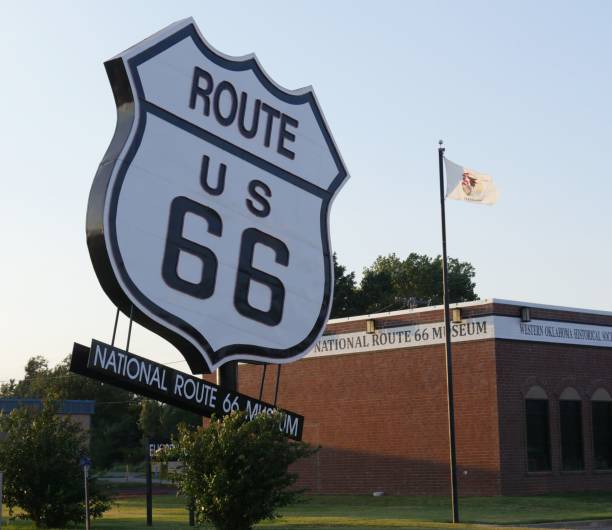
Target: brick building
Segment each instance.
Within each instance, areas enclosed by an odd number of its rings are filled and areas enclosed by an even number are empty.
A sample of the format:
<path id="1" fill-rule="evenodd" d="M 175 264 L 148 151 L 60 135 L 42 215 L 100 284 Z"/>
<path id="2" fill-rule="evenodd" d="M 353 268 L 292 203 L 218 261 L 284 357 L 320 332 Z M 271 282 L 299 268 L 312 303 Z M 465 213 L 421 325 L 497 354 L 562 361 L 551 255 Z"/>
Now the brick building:
<path id="1" fill-rule="evenodd" d="M 612 313 L 554 307 L 493 299 L 454 305 L 452 330 L 459 489 L 461 495 L 529 494 L 556 491 L 612 489 Z M 306 358 L 282 367 L 278 405 L 305 415 L 304 440 L 323 446 L 319 453 L 300 465 L 301 483 L 313 492 L 330 493 L 448 494 L 448 443 L 443 314 L 441 306 L 331 320 L 322 339 Z M 258 396 L 263 367 L 244 364 L 239 369 L 240 392 Z M 276 369 L 269 369 L 263 399 L 273 401 Z"/>

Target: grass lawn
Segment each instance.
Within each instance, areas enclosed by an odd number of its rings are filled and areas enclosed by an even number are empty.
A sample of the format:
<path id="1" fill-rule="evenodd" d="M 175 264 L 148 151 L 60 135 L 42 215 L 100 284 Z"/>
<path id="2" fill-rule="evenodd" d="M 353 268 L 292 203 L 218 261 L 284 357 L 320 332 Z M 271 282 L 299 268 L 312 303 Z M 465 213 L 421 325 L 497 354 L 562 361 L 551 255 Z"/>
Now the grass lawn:
<path id="1" fill-rule="evenodd" d="M 449 525 L 449 506 L 447 497 L 398 497 L 388 496 L 377 498 L 366 496 L 307 496 L 304 502 L 284 510 L 280 519 L 259 525 L 257 529 L 328 530 L 388 530 L 400 528 L 446 529 L 455 528 L 459 530 L 470 528 L 470 523 L 503 524 L 508 525 L 538 522 L 606 518 L 612 518 L 612 493 L 599 492 L 523 497 L 471 497 L 460 500 L 461 520 L 469 524 Z M 112 510 L 107 513 L 104 518 L 93 522 L 92 529 L 145 529 L 145 497 L 132 497 L 118 500 Z M 154 497 L 154 528 L 161 530 L 189 529 L 184 501 L 171 495 Z M 29 530 L 34 528 L 32 524 L 24 521 L 16 521 L 2 527 L 7 530 Z"/>

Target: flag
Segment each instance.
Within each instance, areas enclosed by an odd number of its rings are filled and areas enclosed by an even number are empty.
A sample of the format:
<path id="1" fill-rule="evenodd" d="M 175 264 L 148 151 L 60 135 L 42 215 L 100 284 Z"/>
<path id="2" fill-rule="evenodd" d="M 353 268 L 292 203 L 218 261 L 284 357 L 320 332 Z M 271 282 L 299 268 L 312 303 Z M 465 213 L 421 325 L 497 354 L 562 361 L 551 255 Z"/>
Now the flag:
<path id="1" fill-rule="evenodd" d="M 490 176 L 461 166 L 452 162 L 444 157 L 447 186 L 446 197 L 451 199 L 460 200 L 476 203 L 492 205 L 496 202 L 499 194 Z"/>

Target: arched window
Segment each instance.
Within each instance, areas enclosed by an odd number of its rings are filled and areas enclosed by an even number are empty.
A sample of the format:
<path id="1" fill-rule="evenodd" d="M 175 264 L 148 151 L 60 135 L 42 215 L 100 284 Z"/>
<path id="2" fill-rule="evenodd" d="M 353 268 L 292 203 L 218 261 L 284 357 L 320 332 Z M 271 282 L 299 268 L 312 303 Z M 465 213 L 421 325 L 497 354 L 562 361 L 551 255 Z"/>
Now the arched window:
<path id="1" fill-rule="evenodd" d="M 612 399 L 609 393 L 603 388 L 599 388 L 593 394 L 591 398 L 592 425 L 593 433 L 593 456 L 595 469 L 612 469 Z"/>
<path id="2" fill-rule="evenodd" d="M 547 471 L 551 470 L 550 448 L 549 417 L 549 406 L 547 394 L 540 386 L 534 386 L 529 389 L 525 396 L 526 426 L 527 456 L 528 471 Z"/>
<path id="3" fill-rule="evenodd" d="M 584 470 L 583 442 L 582 427 L 582 402 L 578 393 L 574 388 L 568 387 L 561 393 L 559 402 L 561 443 L 562 469 L 568 471 Z"/>

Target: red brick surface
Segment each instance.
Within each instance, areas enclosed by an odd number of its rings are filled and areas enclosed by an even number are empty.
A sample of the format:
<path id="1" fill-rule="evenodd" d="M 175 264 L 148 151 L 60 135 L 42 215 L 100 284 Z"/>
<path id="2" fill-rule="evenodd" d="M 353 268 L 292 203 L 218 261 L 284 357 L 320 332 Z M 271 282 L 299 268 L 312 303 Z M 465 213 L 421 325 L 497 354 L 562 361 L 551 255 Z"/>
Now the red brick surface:
<path id="1" fill-rule="evenodd" d="M 606 388 L 612 395 L 612 351 L 608 348 L 595 348 L 502 340 L 480 340 L 453 344 L 459 490 L 461 495 L 521 494 L 590 489 L 612 489 L 612 473 L 593 471 L 589 396 L 598 387 Z M 370 493 L 381 490 L 389 494 L 446 494 L 449 490 L 449 456 L 444 345 L 432 345 L 374 352 L 308 358 L 282 366 L 278 406 L 303 414 L 305 418 L 304 440 L 322 447 L 318 454 L 297 466 L 301 485 L 317 493 Z M 543 387 L 550 397 L 552 472 L 538 474 L 526 473 L 524 394 L 534 383 Z M 568 386 L 574 387 L 583 399 L 584 446 L 586 468 L 584 472 L 565 473 L 560 470 L 558 395 Z M 532 318 L 595 324 L 612 325 L 612 317 L 561 310 L 531 308 Z M 442 310 L 436 310 L 376 318 L 376 328 L 442 321 Z M 263 366 L 240 365 L 239 391 L 258 397 Z M 464 317 L 496 314 L 520 317 L 520 306 L 486 303 L 461 309 Z M 326 334 L 365 331 L 366 319 L 337 321 L 328 326 Z M 277 370 L 276 366 L 268 366 L 263 399 L 272 403 Z"/>
<path id="2" fill-rule="evenodd" d="M 383 490 L 389 494 L 440 494 L 448 492 L 448 438 L 444 350 L 443 346 L 436 346 L 306 359 L 282 367 L 278 405 L 305 416 L 304 440 L 322 447 L 318 454 L 299 468 L 303 485 L 319 493 L 370 493 Z M 494 494 L 499 492 L 499 467 L 495 377 L 495 360 L 492 352 L 493 340 L 457 345 L 455 349 L 456 391 L 458 399 L 456 412 L 458 424 L 465 425 L 457 434 L 458 460 L 461 470 L 461 488 L 473 494 Z M 243 364 L 240 368 L 240 391 L 257 397 L 263 367 Z M 263 399 L 273 402 L 276 368 L 269 369 Z"/>
<path id="3" fill-rule="evenodd" d="M 497 359 L 502 481 L 502 494 L 542 493 L 550 491 L 612 490 L 612 472 L 593 470 L 590 396 L 598 388 L 604 388 L 612 394 L 612 352 L 607 348 L 594 348 L 554 344 L 547 344 L 496 340 Z M 546 391 L 549 401 L 551 452 L 551 472 L 528 473 L 527 469 L 526 452 L 524 395 L 532 385 L 538 385 Z M 585 468 L 583 472 L 564 472 L 561 468 L 559 411 L 559 396 L 567 386 L 576 389 L 582 399 L 583 441 Z"/>

